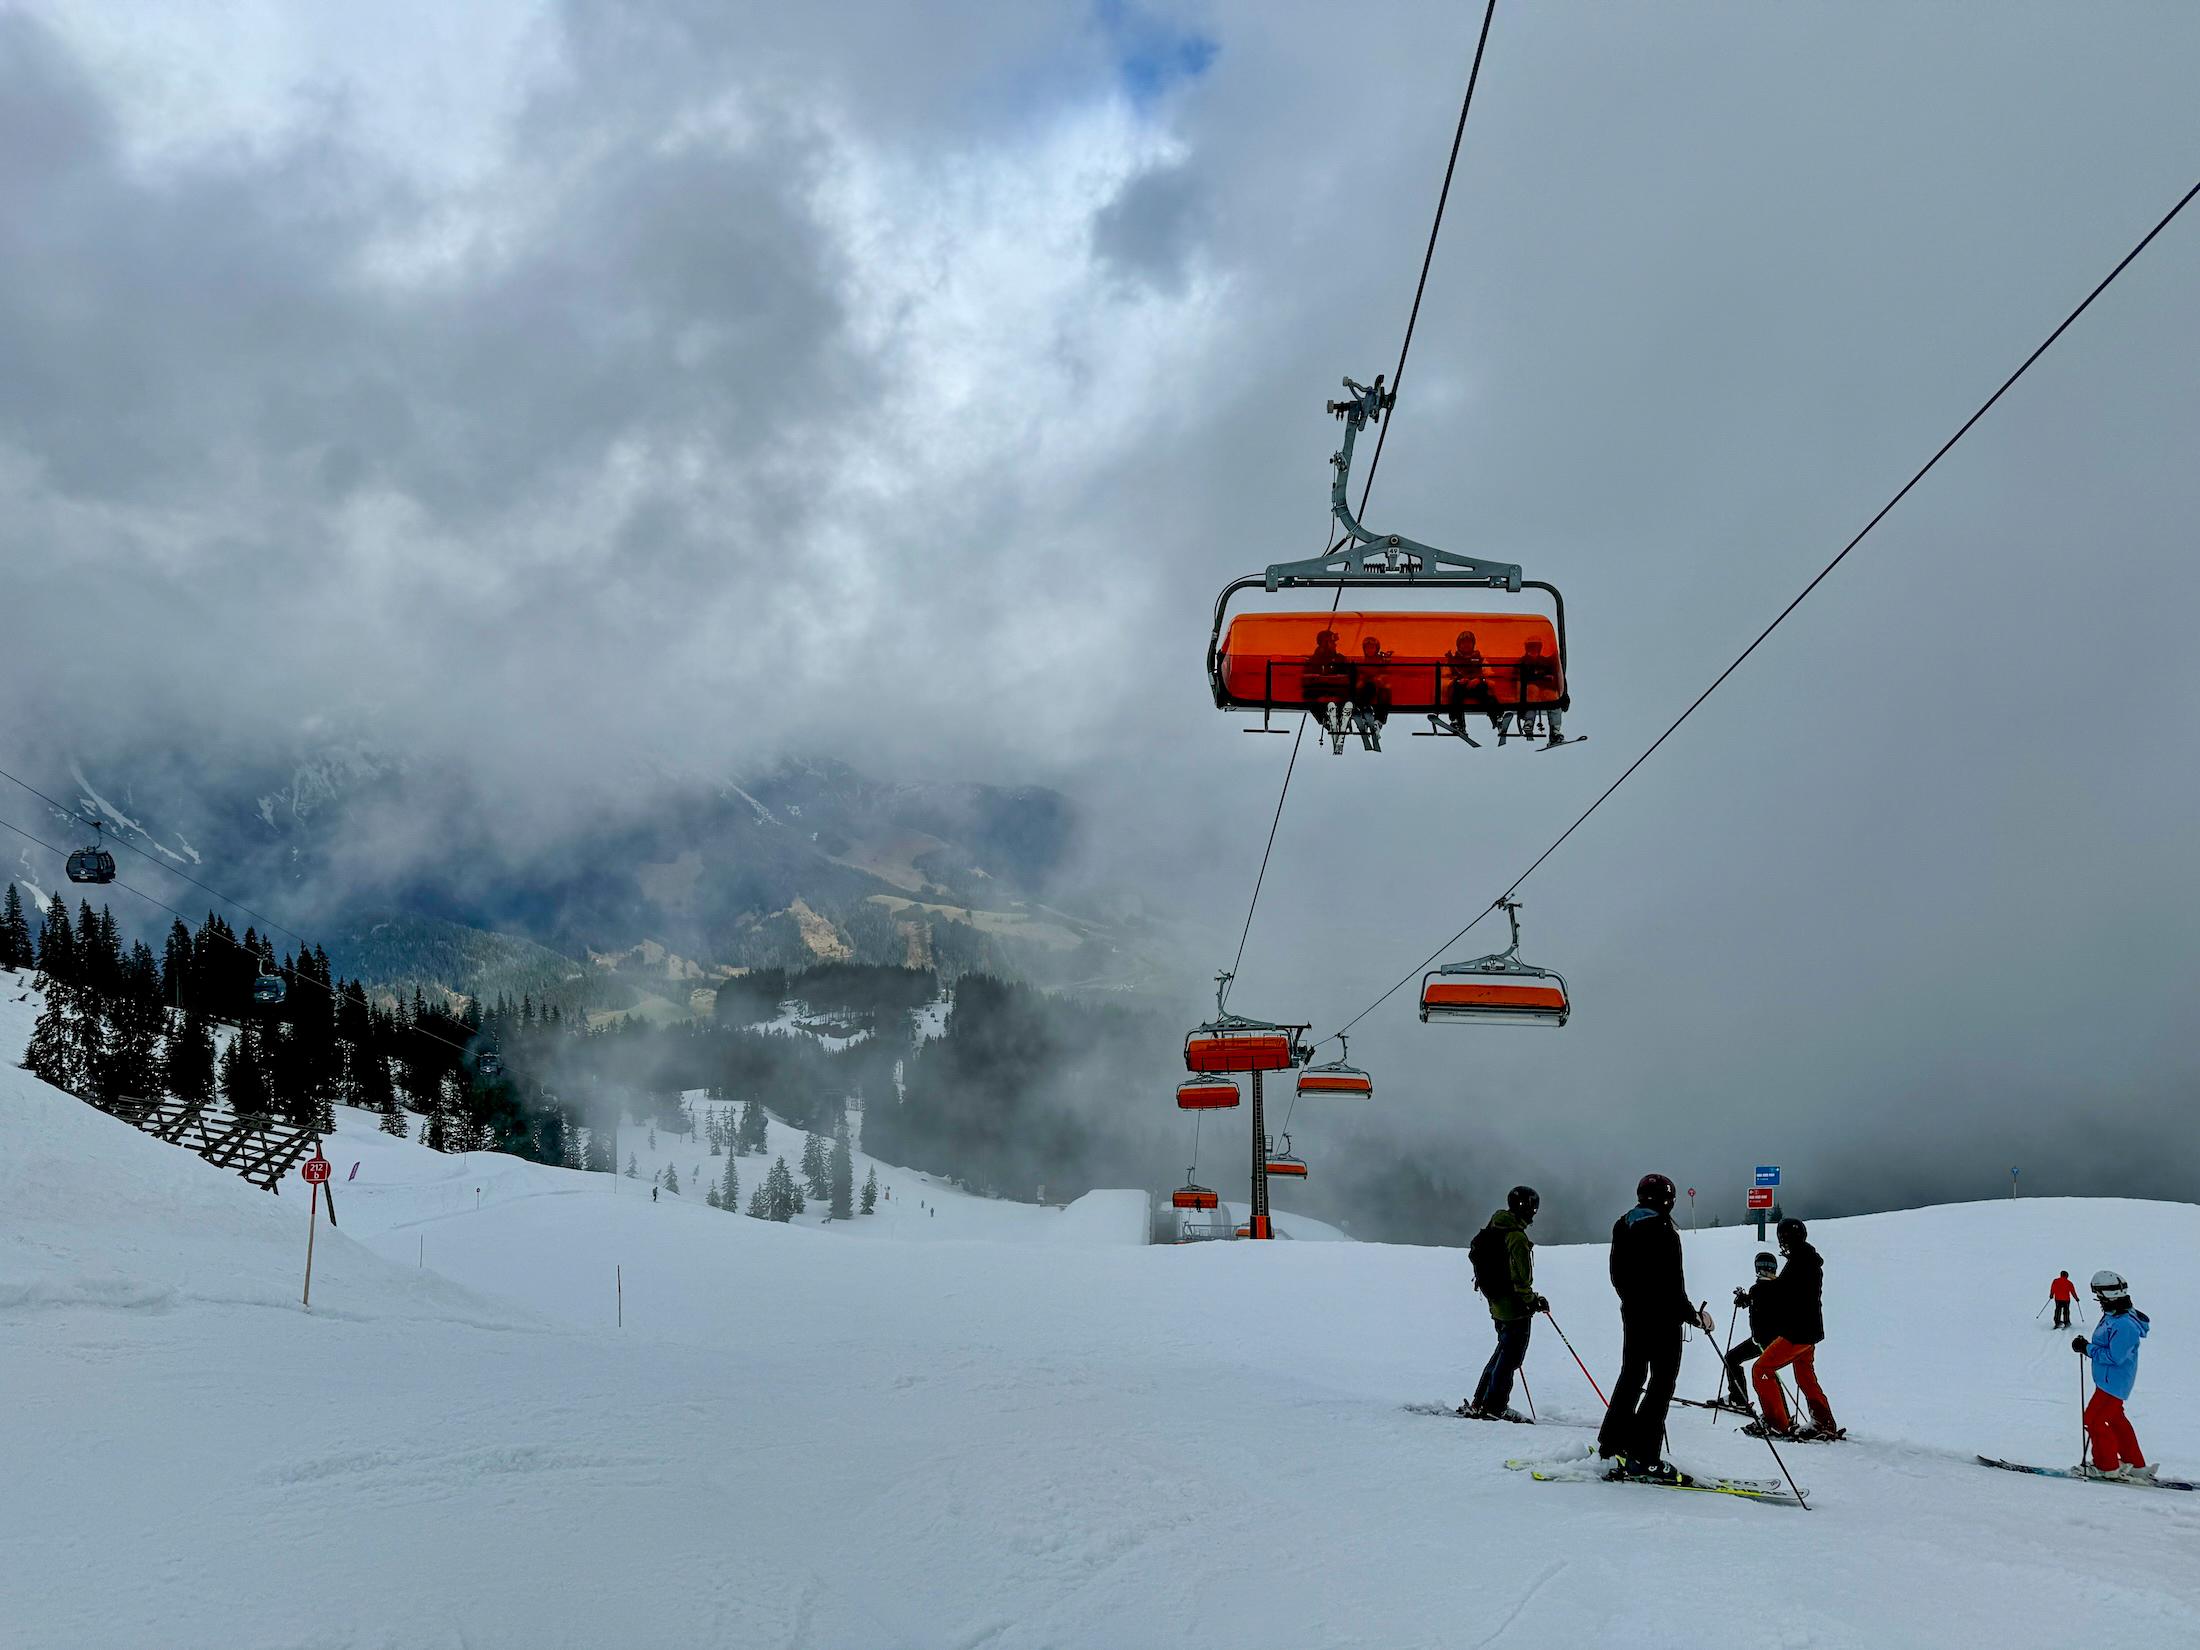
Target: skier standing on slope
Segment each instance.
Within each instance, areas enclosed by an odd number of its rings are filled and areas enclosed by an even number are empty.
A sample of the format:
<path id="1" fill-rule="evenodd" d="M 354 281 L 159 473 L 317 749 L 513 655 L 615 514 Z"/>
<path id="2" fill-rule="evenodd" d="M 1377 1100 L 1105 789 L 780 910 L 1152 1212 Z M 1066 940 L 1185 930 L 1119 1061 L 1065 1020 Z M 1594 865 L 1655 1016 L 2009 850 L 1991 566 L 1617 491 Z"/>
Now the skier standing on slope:
<path id="1" fill-rule="evenodd" d="M 2076 1286 L 2071 1282 L 2069 1272 L 2065 1269 L 2050 1283 L 2049 1297 L 2054 1304 L 2053 1329 L 2067 1329 L 2071 1327 L 2071 1307 L 2077 1295 Z"/>
<path id="2" fill-rule="evenodd" d="M 1773 1317 L 1774 1277 L 1778 1268 L 1778 1258 L 1770 1252 L 1758 1252 L 1754 1264 L 1756 1280 L 1748 1289 L 1737 1288 L 1734 1293 L 1736 1306 L 1748 1309 L 1750 1334 L 1744 1340 L 1731 1348 L 1725 1358 L 1728 1401 L 1733 1408 L 1747 1412 L 1751 1407 L 1743 1371 L 1745 1366 L 1760 1355 L 1776 1334 Z"/>
<path id="3" fill-rule="evenodd" d="M 1484 1295 L 1496 1335 L 1496 1344 L 1472 1396 L 1458 1411 L 1467 1418 L 1529 1421 L 1509 1407 L 1512 1383 L 1529 1347 L 1534 1314 L 1547 1304 L 1534 1288 L 1533 1243 L 1526 1232 L 1539 1210 L 1540 1196 L 1532 1187 L 1518 1186 L 1509 1191 L 1506 1209 L 1496 1212 L 1468 1247 L 1476 1289 Z"/>
<path id="4" fill-rule="evenodd" d="M 1756 1362 L 1751 1373 L 1764 1419 L 1748 1428 L 1780 1438 L 1805 1438 L 1831 1442 L 1846 1435 L 1837 1423 L 1815 1375 L 1815 1346 L 1824 1339 L 1822 1257 L 1807 1240 L 1807 1227 L 1799 1218 L 1782 1219 L 1777 1229 L 1779 1245 L 1786 1263 L 1774 1283 L 1773 1314 L 1779 1333 Z M 1792 1366 L 1798 1387 L 1811 1412 L 1812 1428 L 1799 1432 L 1793 1428 L 1776 1371 Z"/>
<path id="5" fill-rule="evenodd" d="M 2149 1332 L 2150 1319 L 2133 1306 L 2127 1281 L 2111 1270 L 2096 1271 L 2090 1284 L 2102 1314 L 2090 1337 L 2073 1337 L 2073 1349 L 2090 1357 L 2095 1390 L 2083 1413 L 2093 1455 L 2091 1466 L 2081 1462 L 2076 1470 L 2080 1475 L 2153 1483 L 2157 1469 L 2146 1462 L 2124 1407 L 2135 1383 L 2140 1343 Z"/>
<path id="6" fill-rule="evenodd" d="M 1620 1300 L 1623 1326 L 1623 1358 L 1598 1438 L 1598 1456 L 1614 1461 L 1612 1476 L 1676 1482 L 1678 1471 L 1662 1459 L 1667 1415 L 1681 1363 L 1683 1324 L 1693 1324 L 1715 1334 L 1713 1321 L 1691 1303 L 1686 1292 L 1681 1243 L 1671 1216 L 1678 1192 L 1670 1178 L 1652 1172 L 1637 1183 L 1637 1206 L 1614 1223 L 1609 1262 L 1611 1280 Z"/>

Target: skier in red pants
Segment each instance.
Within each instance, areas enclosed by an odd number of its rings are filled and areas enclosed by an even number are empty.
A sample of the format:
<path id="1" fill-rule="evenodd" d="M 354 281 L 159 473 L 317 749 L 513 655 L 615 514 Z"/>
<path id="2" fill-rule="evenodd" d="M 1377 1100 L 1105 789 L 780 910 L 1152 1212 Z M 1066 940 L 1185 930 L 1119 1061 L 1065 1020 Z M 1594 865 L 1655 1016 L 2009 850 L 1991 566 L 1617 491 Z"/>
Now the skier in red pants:
<path id="1" fill-rule="evenodd" d="M 2050 1298 L 2054 1305 L 2053 1327 L 2057 1329 L 2071 1328 L 2071 1307 L 2077 1296 L 2077 1290 L 2066 1269 L 2050 1285 Z"/>
<path id="2" fill-rule="evenodd" d="M 2103 1269 L 2090 1282 L 2102 1315 L 2090 1338 L 2073 1337 L 2072 1348 L 2090 1358 L 2095 1390 L 2083 1414 L 2094 1460 L 2078 1466 L 2079 1475 L 2152 1483 L 2156 1469 L 2146 1462 L 2123 1406 L 2135 1383 L 2140 1344 L 2149 1331 L 2149 1318 L 2132 1305 L 2128 1283 L 2118 1274 Z"/>
<path id="3" fill-rule="evenodd" d="M 1823 1259 L 1808 1241 L 1805 1223 L 1792 1217 L 1781 1221 L 1777 1229 L 1779 1246 L 1787 1262 L 1771 1286 L 1773 1321 L 1779 1332 L 1753 1366 L 1751 1377 L 1761 1405 L 1762 1421 L 1746 1429 L 1776 1437 L 1832 1441 L 1844 1436 L 1815 1375 L 1814 1348 L 1823 1338 Z M 1795 1432 L 1777 1377 L 1781 1368 L 1791 1368 L 1811 1414 L 1812 1426 L 1807 1432 Z"/>

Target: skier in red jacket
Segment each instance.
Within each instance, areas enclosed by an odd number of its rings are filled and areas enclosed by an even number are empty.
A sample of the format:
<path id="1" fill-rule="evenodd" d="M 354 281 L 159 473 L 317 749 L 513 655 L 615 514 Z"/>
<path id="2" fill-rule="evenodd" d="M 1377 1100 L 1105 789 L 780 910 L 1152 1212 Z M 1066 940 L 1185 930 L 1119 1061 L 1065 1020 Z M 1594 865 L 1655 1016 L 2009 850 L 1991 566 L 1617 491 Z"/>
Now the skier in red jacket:
<path id="1" fill-rule="evenodd" d="M 2065 1269 L 2050 1284 L 2050 1298 L 2054 1304 L 2053 1327 L 2057 1329 L 2071 1328 L 2071 1306 L 2077 1295 L 2076 1287 Z"/>

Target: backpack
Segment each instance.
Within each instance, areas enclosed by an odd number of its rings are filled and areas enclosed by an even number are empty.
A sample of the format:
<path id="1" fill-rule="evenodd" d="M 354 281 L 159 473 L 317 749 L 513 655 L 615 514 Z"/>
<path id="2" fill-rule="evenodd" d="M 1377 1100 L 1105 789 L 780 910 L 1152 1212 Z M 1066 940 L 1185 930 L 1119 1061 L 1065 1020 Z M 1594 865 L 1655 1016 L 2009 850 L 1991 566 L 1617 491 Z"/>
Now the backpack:
<path id="1" fill-rule="evenodd" d="M 1485 1225 L 1469 1243 L 1468 1252 L 1475 1289 L 1492 1302 L 1513 1293 L 1506 1236 L 1492 1226 Z"/>

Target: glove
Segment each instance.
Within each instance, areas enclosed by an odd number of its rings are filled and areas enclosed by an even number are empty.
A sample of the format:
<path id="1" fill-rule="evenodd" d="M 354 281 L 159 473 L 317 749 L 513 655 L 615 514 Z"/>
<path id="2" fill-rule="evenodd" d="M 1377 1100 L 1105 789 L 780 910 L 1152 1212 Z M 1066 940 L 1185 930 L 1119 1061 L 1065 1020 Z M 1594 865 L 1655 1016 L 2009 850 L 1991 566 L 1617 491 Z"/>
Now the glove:
<path id="1" fill-rule="evenodd" d="M 1714 1321 L 1707 1310 L 1699 1310 L 1696 1314 L 1694 1320 L 1695 1324 L 1708 1334 L 1716 1334 Z"/>
<path id="2" fill-rule="evenodd" d="M 1747 1290 L 1740 1288 L 1736 1288 L 1733 1293 L 1734 1303 L 1738 1308 L 1747 1306 L 1751 1300 Z"/>
<path id="3" fill-rule="evenodd" d="M 1533 1311 L 1539 1313 L 1549 1313 L 1549 1303 L 1546 1297 L 1539 1294 L 1534 1297 Z"/>
<path id="4" fill-rule="evenodd" d="M 2082 1354 L 2089 1351 L 2089 1341 L 2084 1337 L 2074 1337 L 2071 1344 L 2073 1351 Z"/>

